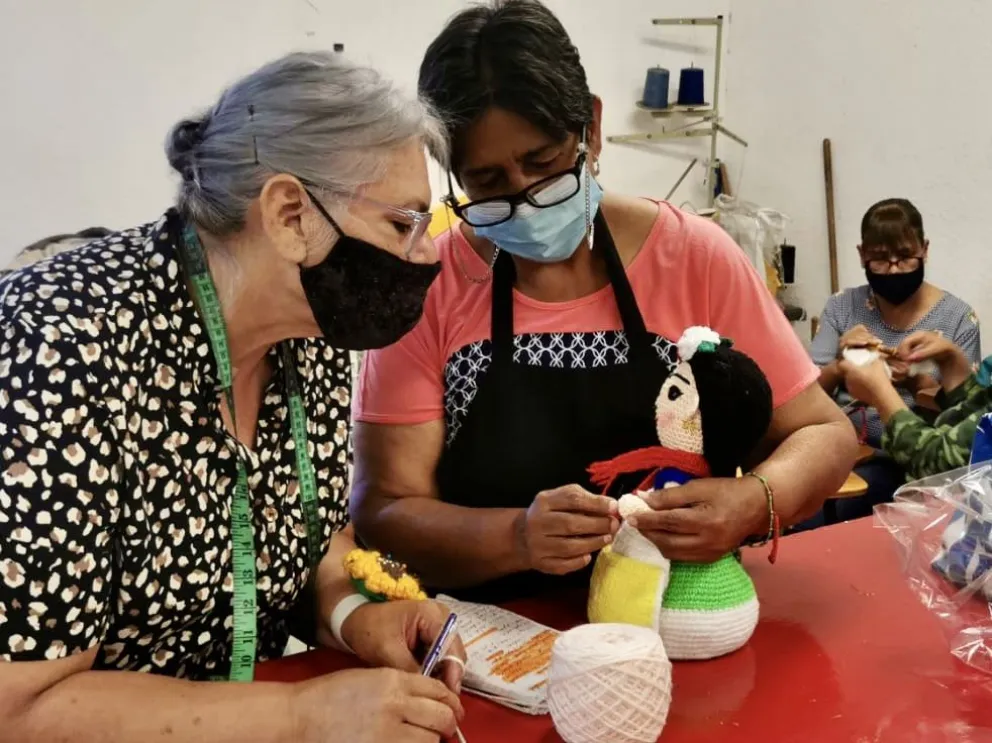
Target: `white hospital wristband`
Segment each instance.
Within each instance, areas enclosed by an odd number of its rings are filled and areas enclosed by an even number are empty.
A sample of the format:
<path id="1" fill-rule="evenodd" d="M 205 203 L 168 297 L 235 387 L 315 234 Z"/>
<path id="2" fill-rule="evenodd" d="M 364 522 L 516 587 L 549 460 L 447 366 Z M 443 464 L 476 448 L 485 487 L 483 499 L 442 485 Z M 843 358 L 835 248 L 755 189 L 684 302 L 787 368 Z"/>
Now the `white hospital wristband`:
<path id="1" fill-rule="evenodd" d="M 352 652 L 354 652 L 343 639 L 341 633 L 342 628 L 344 623 L 351 614 L 361 606 L 370 602 L 366 597 L 358 593 L 353 593 L 340 600 L 333 610 L 330 617 L 330 626 L 333 637 L 342 649 Z"/>

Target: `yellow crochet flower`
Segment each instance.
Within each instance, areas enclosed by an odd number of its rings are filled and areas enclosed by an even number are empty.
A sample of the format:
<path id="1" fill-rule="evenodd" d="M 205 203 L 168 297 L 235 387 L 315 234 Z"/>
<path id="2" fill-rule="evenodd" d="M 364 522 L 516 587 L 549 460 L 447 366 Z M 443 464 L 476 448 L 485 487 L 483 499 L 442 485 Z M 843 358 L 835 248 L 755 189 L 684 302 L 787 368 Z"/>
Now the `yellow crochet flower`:
<path id="1" fill-rule="evenodd" d="M 344 567 L 358 591 L 373 601 L 402 600 L 425 600 L 427 596 L 415 578 L 408 573 L 405 565 L 383 556 L 379 552 L 356 549 L 349 552 L 343 560 Z"/>

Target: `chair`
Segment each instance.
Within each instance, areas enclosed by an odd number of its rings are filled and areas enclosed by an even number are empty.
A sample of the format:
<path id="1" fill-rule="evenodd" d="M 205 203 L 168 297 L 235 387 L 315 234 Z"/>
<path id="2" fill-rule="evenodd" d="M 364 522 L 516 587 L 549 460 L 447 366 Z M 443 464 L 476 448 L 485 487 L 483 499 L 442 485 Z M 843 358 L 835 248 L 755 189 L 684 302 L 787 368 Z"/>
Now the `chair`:
<path id="1" fill-rule="evenodd" d="M 23 268 L 50 257 L 109 235 L 113 231 L 102 227 L 91 227 L 76 233 L 54 235 L 40 240 L 20 250 L 9 264 L 0 269 L 0 277 L 18 269 Z"/>
<path id="2" fill-rule="evenodd" d="M 837 492 L 831 495 L 824 501 L 823 508 L 824 521 L 827 525 L 836 523 L 838 518 L 837 505 L 838 501 L 843 499 L 860 497 L 866 494 L 868 490 L 868 483 L 856 473 L 852 471 L 845 482 Z"/>

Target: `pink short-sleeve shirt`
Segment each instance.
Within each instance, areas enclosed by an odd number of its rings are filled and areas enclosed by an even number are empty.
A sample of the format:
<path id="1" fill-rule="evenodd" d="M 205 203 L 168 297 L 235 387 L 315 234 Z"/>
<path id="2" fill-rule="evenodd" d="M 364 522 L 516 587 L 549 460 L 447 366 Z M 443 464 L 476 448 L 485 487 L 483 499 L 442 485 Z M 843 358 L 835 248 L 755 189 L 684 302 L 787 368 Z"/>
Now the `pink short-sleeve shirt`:
<path id="1" fill-rule="evenodd" d="M 686 328 L 697 324 L 711 327 L 758 363 L 770 382 L 776 407 L 788 402 L 817 379 L 818 372 L 762 280 L 738 245 L 717 224 L 660 202 L 655 222 L 641 249 L 627 267 L 627 275 L 648 331 L 654 335 L 654 349 L 672 364 L 678 355 L 674 345 Z M 466 276 L 484 277 L 487 267 L 456 228 L 437 239 L 443 269 L 427 295 L 423 316 L 415 329 L 393 346 L 366 353 L 354 399 L 353 414 L 356 421 L 392 424 L 413 424 L 445 419 L 449 442 L 470 409 L 477 385 L 490 363 L 491 282 L 473 282 Z M 612 287 L 608 286 L 592 294 L 569 302 L 545 303 L 514 292 L 514 329 L 518 363 L 576 368 L 622 362 L 626 345 Z"/>

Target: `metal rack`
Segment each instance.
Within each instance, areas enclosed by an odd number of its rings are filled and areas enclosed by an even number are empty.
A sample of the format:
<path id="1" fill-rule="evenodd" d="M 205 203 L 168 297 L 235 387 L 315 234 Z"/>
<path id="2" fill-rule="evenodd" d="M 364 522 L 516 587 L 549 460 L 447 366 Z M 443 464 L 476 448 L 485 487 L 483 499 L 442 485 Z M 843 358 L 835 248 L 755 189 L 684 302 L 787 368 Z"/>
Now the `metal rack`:
<path id="1" fill-rule="evenodd" d="M 717 141 L 720 133 L 745 147 L 749 146 L 747 141 L 724 126 L 720 113 L 720 89 L 723 49 L 723 35 L 724 17 L 720 15 L 712 18 L 669 18 L 653 19 L 652 24 L 658 26 L 703 26 L 715 28 L 716 33 L 713 99 L 711 104 L 692 106 L 674 104 L 664 108 L 650 108 L 639 102 L 636 106 L 656 119 L 668 119 L 679 115 L 687 121 L 673 128 L 662 126 L 660 130 L 608 136 L 607 141 L 613 143 L 653 143 L 699 137 L 710 137 L 709 175 L 712 179 L 717 163 Z M 678 180 L 669 195 L 679 186 L 698 161 L 694 159 Z M 708 188 L 708 205 L 712 207 L 715 197 L 713 188 Z"/>

